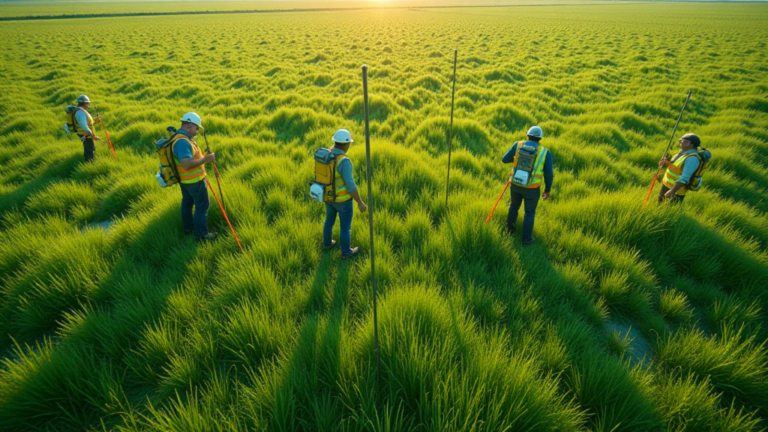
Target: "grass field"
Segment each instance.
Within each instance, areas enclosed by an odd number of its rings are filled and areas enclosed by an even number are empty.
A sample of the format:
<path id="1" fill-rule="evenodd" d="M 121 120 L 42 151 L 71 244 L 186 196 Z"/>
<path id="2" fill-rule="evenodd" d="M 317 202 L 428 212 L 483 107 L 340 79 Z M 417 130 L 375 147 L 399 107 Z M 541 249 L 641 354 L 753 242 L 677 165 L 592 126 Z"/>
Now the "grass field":
<path id="1" fill-rule="evenodd" d="M 742 431 L 768 428 L 768 359 L 766 322 L 768 274 L 768 6 L 761 4 L 658 4 L 573 5 L 569 6 L 88 19 L 1 23 L 0 166 L 0 430 L 231 431 L 239 430 L 512 431 L 564 430 L 627 431 Z M 190 109 L 201 114 L 221 172 L 228 211 L 246 251 L 241 255 L 217 207 L 210 210 L 209 223 L 224 239 L 201 247 L 182 234 L 179 191 L 158 187 L 153 142 Z M 307 197 L 313 154 L 340 126 L 350 129 L 357 142 L 350 151 L 357 183 L 375 215 L 382 377 L 376 386 L 367 216 L 356 214 L 351 235 L 364 254 L 349 264 L 321 251 L 324 208 Z M 507 178 L 501 156 L 534 123 L 542 126 L 556 166 L 552 198 L 538 206 L 534 246 L 522 249 L 519 238 L 505 236 L 506 197 L 488 225 L 482 223 Z M 702 191 L 689 194 L 683 207 L 640 206 L 688 89 L 694 92 L 677 134 L 695 131 L 714 155 Z M 83 165 L 81 142 L 63 133 L 64 108 L 83 92 L 91 96 L 106 122 L 119 158 L 114 161 L 104 141 L 97 143 L 97 162 Z M 369 65 L 374 200 L 366 196 L 361 64 Z M 449 213 L 444 207 L 446 147 L 453 48 L 459 50 Z M 107 231 L 89 224 L 111 220 Z"/>

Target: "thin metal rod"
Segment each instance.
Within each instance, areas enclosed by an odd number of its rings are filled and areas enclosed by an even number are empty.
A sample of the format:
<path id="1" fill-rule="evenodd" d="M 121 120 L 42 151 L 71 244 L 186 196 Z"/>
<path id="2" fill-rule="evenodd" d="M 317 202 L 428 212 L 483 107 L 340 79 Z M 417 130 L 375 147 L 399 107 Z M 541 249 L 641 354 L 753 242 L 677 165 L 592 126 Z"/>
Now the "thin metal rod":
<path id="1" fill-rule="evenodd" d="M 362 65 L 362 71 L 364 102 L 365 134 L 367 173 L 368 210 L 370 241 L 370 252 L 371 274 L 373 293 L 374 338 L 377 375 L 377 389 L 380 393 L 381 385 L 381 373 L 380 350 L 378 332 L 377 299 L 377 281 L 375 269 L 374 234 L 373 216 L 374 208 L 374 202 L 372 192 L 372 172 L 370 142 L 368 89 L 367 82 L 367 65 Z"/>
<path id="2" fill-rule="evenodd" d="M 457 49 L 454 50 L 453 75 L 452 96 L 451 100 L 450 123 L 448 137 L 448 163 L 447 170 L 445 206 L 447 212 L 448 208 L 449 187 L 450 171 L 451 163 L 452 141 L 453 118 L 454 110 L 455 91 L 456 83 L 456 75 L 457 53 Z"/>
<path id="3" fill-rule="evenodd" d="M 680 122 L 682 118 L 683 114 L 692 95 L 692 90 L 689 90 L 688 94 L 675 125 L 666 149 L 664 155 L 663 159 L 667 159 L 669 151 Z"/>
<path id="4" fill-rule="evenodd" d="M 692 94 L 692 90 L 689 90 L 688 94 L 677 120 L 673 130 L 671 136 L 664 154 L 662 160 L 667 159 L 670 148 L 675 136 L 677 129 L 687 105 L 691 98 Z M 654 176 L 650 187 L 647 193 L 644 201 L 643 208 L 645 208 L 648 202 L 650 196 L 652 192 L 662 168 L 663 167 L 659 166 Z"/>

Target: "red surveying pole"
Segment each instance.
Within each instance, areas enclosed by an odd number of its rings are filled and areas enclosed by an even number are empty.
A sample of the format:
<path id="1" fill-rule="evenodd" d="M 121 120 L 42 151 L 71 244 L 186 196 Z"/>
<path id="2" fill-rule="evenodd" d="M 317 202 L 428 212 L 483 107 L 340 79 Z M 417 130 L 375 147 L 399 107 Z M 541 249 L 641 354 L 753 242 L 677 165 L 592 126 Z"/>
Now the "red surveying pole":
<path id="1" fill-rule="evenodd" d="M 222 190 L 220 184 L 220 175 L 215 161 L 213 161 L 212 164 L 213 166 L 218 188 L 220 193 L 218 194 L 221 196 L 222 206 L 224 206 L 224 198 Z M 207 139 L 206 132 L 204 128 L 203 130 L 203 135 L 206 145 L 206 153 L 211 153 Z"/>
<path id="2" fill-rule="evenodd" d="M 100 116 L 100 114 L 97 109 L 95 105 L 94 106 L 94 107 L 97 113 L 97 117 L 100 121 L 102 129 L 104 132 L 114 158 L 117 160 L 117 158 L 115 150 L 110 137 L 106 128 L 103 120 Z"/>
<path id="3" fill-rule="evenodd" d="M 667 147 L 663 156 L 662 159 L 663 160 L 667 159 L 669 151 L 677 129 L 683 115 L 683 113 L 692 95 L 692 90 L 689 90 L 688 94 L 675 125 Z M 662 168 L 663 167 L 659 166 L 653 178 L 652 182 L 644 200 L 643 209 L 647 206 L 650 195 L 651 195 L 657 181 L 658 176 L 660 173 Z"/>
<path id="4" fill-rule="evenodd" d="M 501 193 L 497 199 L 488 216 L 486 219 L 484 224 L 487 224 L 491 218 L 498 204 L 504 193 L 507 189 L 511 183 L 511 177 L 506 183 Z"/>
<path id="5" fill-rule="evenodd" d="M 380 391 L 381 372 L 380 357 L 380 350 L 378 334 L 377 299 L 377 282 L 375 268 L 373 217 L 374 203 L 372 193 L 372 172 L 370 143 L 369 120 L 368 88 L 367 85 L 367 65 L 362 65 L 362 73 L 364 100 L 365 134 L 366 152 L 367 174 L 368 207 L 370 242 L 371 275 L 373 292 L 373 305 L 374 335 L 377 381 L 377 391 Z"/>
<path id="6" fill-rule="evenodd" d="M 241 252 L 244 254 L 244 251 L 241 245 L 239 238 L 236 233 L 221 202 L 217 196 L 216 196 L 215 192 L 210 183 L 206 175 L 205 181 L 214 197 L 230 229 Z"/>

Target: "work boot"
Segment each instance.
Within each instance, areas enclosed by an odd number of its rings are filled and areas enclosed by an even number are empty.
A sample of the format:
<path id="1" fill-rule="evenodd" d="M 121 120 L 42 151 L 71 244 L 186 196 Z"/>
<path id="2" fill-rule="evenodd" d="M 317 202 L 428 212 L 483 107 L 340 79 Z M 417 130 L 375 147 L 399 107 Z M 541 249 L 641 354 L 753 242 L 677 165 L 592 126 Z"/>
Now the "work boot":
<path id="1" fill-rule="evenodd" d="M 514 223 L 510 225 L 512 226 L 508 226 L 507 229 L 509 235 L 513 235 L 516 231 L 516 224 L 514 224 Z"/>
<path id="2" fill-rule="evenodd" d="M 351 248 L 351 253 L 344 255 L 346 254 L 342 254 L 342 259 L 345 260 L 354 256 L 359 253 L 359 247 L 353 247 L 355 248 Z"/>
<path id="3" fill-rule="evenodd" d="M 531 237 L 531 240 L 527 242 L 523 242 L 523 246 L 528 246 L 532 245 L 535 241 L 535 238 Z"/>
<path id="4" fill-rule="evenodd" d="M 326 251 L 333 249 L 336 245 L 338 243 L 334 240 L 332 240 L 330 245 L 323 245 L 323 250 Z"/>
<path id="5" fill-rule="evenodd" d="M 186 236 L 191 235 L 195 232 L 194 231 L 193 229 L 185 229 L 184 231 L 184 235 Z"/>
<path id="6" fill-rule="evenodd" d="M 206 242 L 211 242 L 217 239 L 218 235 L 217 233 L 213 232 L 209 232 L 209 233 L 202 237 L 196 239 L 199 243 Z"/>

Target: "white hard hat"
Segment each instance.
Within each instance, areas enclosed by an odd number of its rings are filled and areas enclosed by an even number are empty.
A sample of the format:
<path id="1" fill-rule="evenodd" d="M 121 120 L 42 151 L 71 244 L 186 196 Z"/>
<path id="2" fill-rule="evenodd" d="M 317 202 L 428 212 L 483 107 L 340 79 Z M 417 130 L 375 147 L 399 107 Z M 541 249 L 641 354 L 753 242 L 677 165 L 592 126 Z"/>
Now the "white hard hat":
<path id="1" fill-rule="evenodd" d="M 192 123 L 198 126 L 198 127 L 202 127 L 202 121 L 200 117 L 200 116 L 193 112 L 189 112 L 182 116 L 181 121 L 184 122 Z"/>
<path id="2" fill-rule="evenodd" d="M 538 126 L 532 126 L 528 131 L 526 135 L 528 136 L 541 138 L 543 137 L 543 133 L 542 129 Z"/>
<path id="3" fill-rule="evenodd" d="M 332 141 L 336 143 L 345 144 L 353 143 L 354 141 L 351 136 L 351 134 L 348 130 L 344 129 L 340 129 L 332 136 Z"/>

